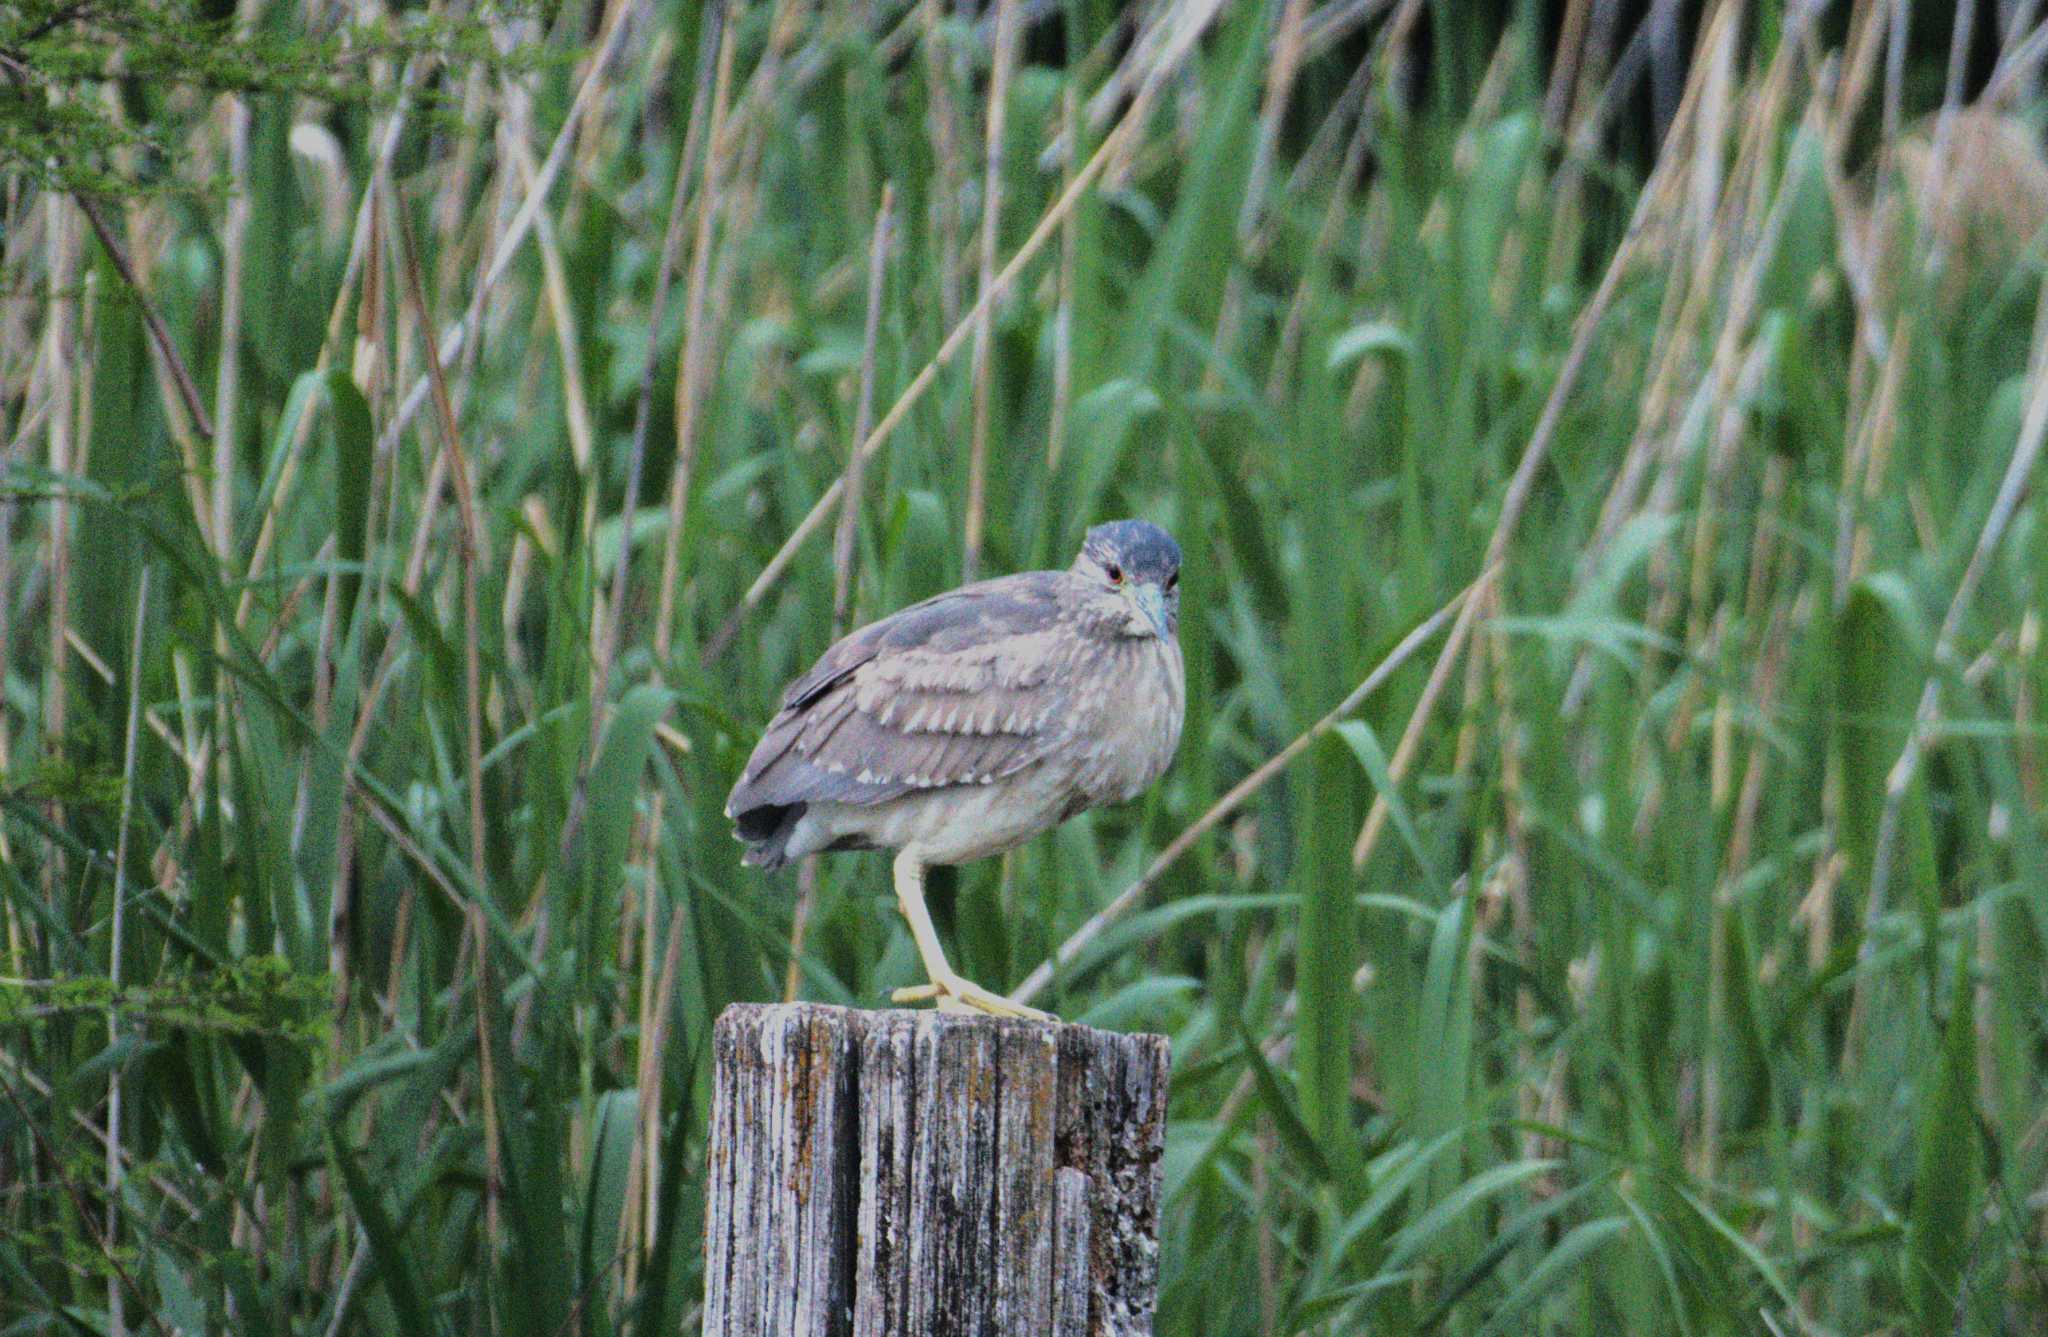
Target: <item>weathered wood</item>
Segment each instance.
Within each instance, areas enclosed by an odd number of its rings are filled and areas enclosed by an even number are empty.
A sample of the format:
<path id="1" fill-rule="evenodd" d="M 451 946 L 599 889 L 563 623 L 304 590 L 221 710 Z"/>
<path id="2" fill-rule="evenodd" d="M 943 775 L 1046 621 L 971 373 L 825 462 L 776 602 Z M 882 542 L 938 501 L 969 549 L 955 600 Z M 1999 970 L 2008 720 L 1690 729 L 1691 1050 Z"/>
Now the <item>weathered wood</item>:
<path id="1" fill-rule="evenodd" d="M 732 1006 L 716 1022 L 707 1196 L 705 1337 L 1119 1337 L 1151 1333 L 1157 1274 L 1157 1235 L 1168 1064 L 1164 1037 L 907 1011 L 858 1011 L 813 1004 Z"/>

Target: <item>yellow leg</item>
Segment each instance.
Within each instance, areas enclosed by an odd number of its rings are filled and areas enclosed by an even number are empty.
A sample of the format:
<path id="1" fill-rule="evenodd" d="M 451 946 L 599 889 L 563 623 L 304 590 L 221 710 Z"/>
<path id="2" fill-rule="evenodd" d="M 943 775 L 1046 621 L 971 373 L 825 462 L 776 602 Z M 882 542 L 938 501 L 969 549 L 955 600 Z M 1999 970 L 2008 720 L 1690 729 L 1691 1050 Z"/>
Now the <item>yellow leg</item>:
<path id="1" fill-rule="evenodd" d="M 951 1013 L 976 1013 L 1041 1021 L 1057 1020 L 1052 1015 L 1009 1000 L 956 974 L 947 962 L 923 899 L 924 864 L 907 850 L 899 853 L 894 862 L 894 880 L 900 908 L 905 917 L 931 983 L 894 991 L 891 1001 L 906 1002 L 934 999 L 939 1011 Z"/>

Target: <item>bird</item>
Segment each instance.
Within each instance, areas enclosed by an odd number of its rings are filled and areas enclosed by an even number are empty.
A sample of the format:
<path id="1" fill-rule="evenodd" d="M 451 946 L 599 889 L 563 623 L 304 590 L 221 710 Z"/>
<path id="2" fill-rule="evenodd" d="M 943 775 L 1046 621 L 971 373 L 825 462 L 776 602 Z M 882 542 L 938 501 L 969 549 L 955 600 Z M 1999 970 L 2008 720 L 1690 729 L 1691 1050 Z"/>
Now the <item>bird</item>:
<path id="1" fill-rule="evenodd" d="M 925 870 L 1004 854 L 1087 809 L 1132 800 L 1159 779 L 1177 751 L 1185 715 L 1185 669 L 1177 637 L 1182 550 L 1165 529 L 1129 519 L 1095 525 L 1067 569 L 1024 572 L 973 583 L 911 605 L 846 635 L 787 687 L 724 808 L 745 848 L 741 863 L 771 871 L 816 852 L 893 849 L 893 887 L 929 982 L 893 991 L 895 1003 L 931 1000 L 941 1011 L 1049 1021 L 1054 1018 L 961 977 L 947 962 L 924 901 Z"/>

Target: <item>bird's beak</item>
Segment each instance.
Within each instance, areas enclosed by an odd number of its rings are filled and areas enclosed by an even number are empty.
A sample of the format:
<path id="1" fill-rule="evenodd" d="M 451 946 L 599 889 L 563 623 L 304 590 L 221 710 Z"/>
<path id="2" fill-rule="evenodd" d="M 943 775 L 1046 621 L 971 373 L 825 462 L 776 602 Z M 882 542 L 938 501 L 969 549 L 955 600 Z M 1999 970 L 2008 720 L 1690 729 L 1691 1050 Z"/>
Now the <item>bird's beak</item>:
<path id="1" fill-rule="evenodd" d="M 1151 584 L 1138 584 L 1134 582 L 1127 589 L 1129 598 L 1158 636 L 1163 639 L 1170 635 L 1169 622 L 1164 593 L 1159 586 Z"/>

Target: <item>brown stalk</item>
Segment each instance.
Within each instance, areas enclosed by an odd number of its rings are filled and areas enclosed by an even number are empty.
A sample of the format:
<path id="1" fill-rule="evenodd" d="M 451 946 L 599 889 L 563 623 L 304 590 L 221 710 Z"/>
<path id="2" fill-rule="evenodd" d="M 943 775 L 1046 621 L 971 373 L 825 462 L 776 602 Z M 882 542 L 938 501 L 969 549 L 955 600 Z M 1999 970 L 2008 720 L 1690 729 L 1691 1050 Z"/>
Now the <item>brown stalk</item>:
<path id="1" fill-rule="evenodd" d="M 1220 385 L 1220 365 L 1234 359 L 1248 280 L 1247 266 L 1256 263 L 1262 251 L 1259 227 L 1283 117 L 1289 101 L 1302 54 L 1302 28 L 1306 7 L 1305 0 L 1285 0 L 1272 46 L 1252 158 L 1236 224 L 1234 261 L 1227 276 L 1213 342 L 1216 355 L 1204 373 L 1205 390 L 1212 391 Z"/>
<path id="2" fill-rule="evenodd" d="M 1400 640 L 1353 691 L 1306 730 L 1244 778 L 1163 848 L 1138 878 L 1068 937 L 1050 958 L 1034 969 L 1013 994 L 1016 1001 L 1027 1003 L 1051 983 L 1057 970 L 1071 964 L 1106 928 L 1137 906 L 1161 876 L 1207 832 L 1234 812 L 1317 741 L 1353 712 L 1450 620 L 1473 602 L 1499 572 L 1490 565 L 1478 578 Z"/>
<path id="3" fill-rule="evenodd" d="M 486 299 L 510 267 L 562 169 L 581 122 L 599 96 L 604 76 L 621 45 L 626 28 L 625 15 L 633 0 L 625 0 L 610 12 L 599 50 L 575 96 L 532 188 L 528 190 L 494 249 L 489 267 L 473 292 L 468 309 L 438 343 L 429 337 L 427 359 L 441 365 L 449 364 L 472 340 L 480 325 Z M 430 392 L 431 374 L 417 376 L 377 440 L 378 454 L 389 452 L 424 404 Z"/>
<path id="4" fill-rule="evenodd" d="M 850 443 L 843 492 L 846 500 L 840 509 L 834 546 L 835 592 L 832 637 L 835 641 L 845 633 L 852 605 L 857 526 L 863 487 L 864 461 L 858 447 L 872 421 L 880 310 L 883 298 L 889 232 L 893 205 L 893 183 L 885 183 L 871 241 L 861 377 L 853 437 Z M 801 958 L 818 885 L 818 855 L 805 858 L 798 868 L 798 895 L 793 911 L 784 995 L 785 1001 L 797 1001 L 802 975 Z"/>
<path id="5" fill-rule="evenodd" d="M 700 140 L 704 157 L 696 198 L 696 221 L 675 392 L 676 452 L 672 469 L 654 638 L 656 672 L 665 671 L 671 655 L 681 546 L 687 521 L 687 500 L 696 456 L 702 380 L 714 331 L 705 316 L 707 281 L 720 200 L 718 187 L 728 151 L 726 125 L 737 39 L 721 8 L 717 27 L 706 31 L 704 54 L 709 59 L 715 35 L 716 68 L 707 118 L 702 77 L 676 171 L 664 248 L 663 272 L 669 269 L 668 243 L 689 215 L 687 184 Z M 634 1185 L 625 1195 L 621 1235 L 629 1247 L 623 1271 L 623 1292 L 628 1299 L 638 1293 L 641 1266 L 652 1247 L 658 1207 L 660 1087 L 641 1086 L 641 1126 L 630 1158 Z M 644 955 L 653 948 L 655 916 L 653 859 L 664 825 L 665 793 L 655 789 L 647 818 L 637 833 L 633 863 L 649 869 L 641 904 L 640 1026 L 643 1037 L 655 1033 L 657 992 Z"/>
<path id="6" fill-rule="evenodd" d="M 359 278 L 363 283 L 352 376 L 370 404 L 376 404 L 373 332 L 379 328 L 377 291 L 380 215 L 377 196 L 399 144 L 415 86 L 424 75 L 424 61 L 416 58 L 407 65 L 357 212 L 348 256 L 313 370 L 323 374 L 331 364 Z M 270 507 L 263 518 L 246 570 L 252 582 L 237 605 L 236 625 L 246 626 L 255 595 L 254 577 L 262 571 L 273 543 L 284 497 L 290 495 L 298 462 L 313 425 L 310 413 L 302 419 L 288 447 Z M 376 478 L 373 471 L 371 514 L 376 513 Z"/>
<path id="7" fill-rule="evenodd" d="M 1385 38 L 1399 23 L 1391 23 L 1382 29 L 1373 47 L 1352 78 L 1360 90 L 1360 113 L 1344 152 L 1337 181 L 1326 206 L 1306 265 L 1289 303 L 1277 347 L 1269 367 L 1266 389 L 1268 398 L 1276 404 L 1284 400 L 1298 354 L 1311 289 L 1325 272 L 1326 261 L 1334 248 L 1341 225 L 1362 178 L 1366 157 L 1376 126 L 1379 101 L 1364 99 L 1363 90 L 1371 84 L 1371 72 L 1381 66 Z M 1421 0 L 1405 0 L 1405 7 L 1411 9 Z"/>
<path id="8" fill-rule="evenodd" d="M 169 332 L 136 271 L 132 261 L 107 222 L 98 202 L 88 192 L 78 192 L 73 196 L 135 301 L 153 341 L 169 367 L 183 406 L 202 436 L 210 440 L 215 436 L 213 421 L 205 409 L 195 379 L 171 339 Z"/>
<path id="9" fill-rule="evenodd" d="M 1403 780 L 1419 749 L 1423 727 L 1451 677 L 1451 671 L 1482 606 L 1498 596 L 1489 588 L 1484 597 L 1467 600 L 1447 635 L 1445 643 L 1388 764 L 1389 779 L 1396 786 Z M 1351 851 L 1353 871 L 1363 869 L 1376 844 L 1388 814 L 1388 794 L 1378 793 Z"/>
<path id="10" fill-rule="evenodd" d="M 593 456 L 593 429 L 586 390 L 574 309 L 568 290 L 568 278 L 555 228 L 546 210 L 536 213 L 536 239 L 542 262 L 546 310 L 561 368 L 565 422 L 576 471 L 588 474 Z M 525 132 L 525 120 L 521 117 L 514 150 L 522 181 L 530 189 L 538 173 Z"/>
<path id="11" fill-rule="evenodd" d="M 1546 135 L 1553 138 L 1562 136 L 1572 104 L 1580 63 L 1586 52 L 1591 0 L 1569 0 L 1560 27 L 1551 67 L 1551 77 L 1545 99 L 1543 122 Z"/>
<path id="12" fill-rule="evenodd" d="M 1049 477 L 1056 474 L 1069 429 L 1073 382 L 1073 336 L 1074 298 L 1078 269 L 1078 229 L 1071 214 L 1062 221 L 1056 306 L 1054 315 L 1052 393 L 1047 439 L 1045 472 Z M 1076 142 L 1080 126 L 1078 92 L 1071 76 L 1062 87 L 1062 136 L 1070 145 Z M 1071 187 L 1077 154 L 1069 151 L 1062 160 L 1062 190 Z"/>
<path id="13" fill-rule="evenodd" d="M 1903 801 L 1914 780 L 1939 715 L 1941 674 L 1958 665 L 1957 643 L 1968 611 L 1996 550 L 2025 497 L 2048 436 L 2048 289 L 2044 289 L 2037 311 L 2030 365 L 2033 388 L 2008 467 L 1938 632 L 1931 666 L 1920 693 L 1913 721 L 1899 755 L 1887 777 L 1884 802 L 1873 844 L 1870 890 L 1863 917 L 1859 961 L 1867 964 L 1875 948 L 1876 931 L 1883 916 L 1896 849 Z M 1843 1044 L 1842 1064 L 1845 1072 L 1854 1061 L 1872 971 L 1858 972 Z"/>
<path id="14" fill-rule="evenodd" d="M 1724 858 L 1720 882 L 1708 901 L 1707 1037 L 1701 1077 L 1698 1172 L 1703 1179 L 1713 1180 L 1719 1165 L 1722 1107 L 1722 1050 L 1727 1004 L 1727 916 L 1734 912 L 1732 898 L 1739 878 L 1747 868 L 1768 760 L 1768 745 L 1761 727 L 1753 739 Z M 1767 469 L 1762 507 L 1765 517 L 1753 536 L 1743 622 L 1754 626 L 1767 585 L 1773 579 L 1778 544 L 1773 542 L 1775 527 L 1768 518 L 1781 502 L 1788 470 L 1781 457 L 1773 457 Z M 1767 718 L 1775 704 L 1788 645 L 1793 598 L 1780 598 L 1754 657 L 1757 667 L 1752 688 L 1759 715 Z M 1713 738 L 1712 803 L 1717 820 L 1727 808 L 1729 783 L 1724 778 L 1732 764 L 1733 703 L 1724 689 L 1717 705 Z M 1723 602 L 1715 639 L 1725 631 L 1729 605 Z"/>
<path id="15" fill-rule="evenodd" d="M 865 458 L 859 447 L 872 426 L 877 375 L 879 323 L 885 291 L 888 252 L 893 221 L 894 182 L 884 182 L 870 245 L 861 369 L 853 437 L 850 443 L 834 547 L 835 584 L 833 638 L 838 639 L 846 631 L 853 601 L 856 538 L 864 481 Z"/>
<path id="16" fill-rule="evenodd" d="M 587 812 L 589 776 L 597 754 L 611 677 L 619 648 L 623 615 L 629 591 L 632 535 L 638 510 L 655 382 L 660 364 L 659 341 L 668 291 L 680 258 L 688 211 L 680 207 L 687 180 L 687 163 L 678 163 L 671 213 L 666 224 L 648 315 L 648 335 L 626 472 L 626 487 L 621 507 L 621 524 L 609 606 L 605 610 L 594 674 L 590 723 L 558 847 L 564 861 L 580 835 Z M 702 310 L 702 274 L 707 263 L 715 205 L 715 182 L 710 164 L 719 156 L 716 125 L 706 158 L 706 189 L 700 192 L 696 249 L 688 309 L 689 338 L 683 352 L 684 374 L 678 381 L 679 410 L 687 406 L 679 401 L 686 387 L 691 390 L 691 415 L 677 419 L 679 447 L 694 427 L 694 384 Z M 728 27 L 722 36 L 721 81 L 729 78 L 732 36 Z M 672 527 L 664 559 L 663 589 L 669 590 L 668 558 L 673 554 L 676 532 Z M 687 487 L 687 469 L 677 468 L 677 486 Z M 722 93 L 715 98 L 714 119 L 722 102 Z"/>
<path id="17" fill-rule="evenodd" d="M 141 703 L 141 661 L 148 606 L 150 568 L 145 565 L 140 578 L 131 642 L 128 688 L 129 700 L 125 736 L 119 824 L 116 846 L 109 956 L 109 976 L 114 994 L 119 995 L 124 977 L 123 964 L 124 933 L 127 892 L 126 870 L 133 810 L 135 771 Z M 117 1063 L 109 1071 L 106 1120 L 106 1186 L 107 1190 L 105 1242 L 108 1250 L 118 1247 L 121 1234 L 122 1183 L 124 1172 L 121 1143 L 123 1094 L 122 1067 Z M 118 1335 L 126 1332 L 126 1320 L 120 1293 L 120 1278 L 108 1276 L 109 1330 Z M 108 1044 L 116 1044 L 120 1040 L 121 1020 L 119 1009 L 108 1009 Z"/>
<path id="18" fill-rule="evenodd" d="M 500 1126 L 496 1099 L 497 1075 L 490 1006 L 494 996 L 489 971 L 489 941 L 481 907 L 472 901 L 467 908 L 467 935 L 474 944 L 472 965 L 474 973 L 475 1020 L 478 1036 L 480 1064 L 479 1080 L 486 1157 L 486 1213 L 487 1231 L 494 1254 L 501 1248 L 502 1233 L 501 1204 L 504 1180 Z"/>
<path id="19" fill-rule="evenodd" d="M 44 1122 L 34 1118 L 10 1080 L 0 1074 L 0 1089 L 14 1109 L 19 1121 L 40 1148 L 47 1163 L 53 1166 L 79 1220 L 83 1221 L 119 1284 L 145 1312 L 153 1329 L 162 1337 L 173 1337 L 170 1331 L 147 1303 L 147 1298 L 129 1271 L 113 1241 L 103 1235 L 83 1190 L 65 1168 L 67 1162 L 51 1141 Z"/>
<path id="20" fill-rule="evenodd" d="M 12 663 L 14 575 L 13 556 L 15 502 L 0 498 L 0 664 Z M 25 945 L 16 907 L 10 899 L 6 909 L 7 946 L 11 972 L 17 975 L 25 973 L 22 963 Z M 8 711 L 0 705 L 0 775 L 11 767 L 11 734 Z M 11 467 L 18 440 L 0 449 L 0 469 Z M 4 832 L 0 832 L 0 861 L 12 861 L 12 849 Z M 5 419 L 6 415 L 5 396 L 0 394 L 0 440 L 6 439 Z"/>
<path id="21" fill-rule="evenodd" d="M 681 543 L 687 520 L 687 499 L 698 445 L 697 420 L 702 401 L 701 382 L 713 331 L 706 326 L 703 312 L 726 148 L 726 119 L 736 40 L 728 26 L 721 36 L 701 181 L 697 194 L 697 218 L 675 395 L 676 457 L 671 479 L 659 598 L 654 633 L 656 662 L 665 672 L 672 650 Z M 676 197 L 671 206 L 671 221 L 685 212 L 680 208 L 692 144 L 686 140 L 685 157 L 678 165 Z M 692 135 L 699 117 L 693 112 Z"/>
<path id="22" fill-rule="evenodd" d="M 481 741 L 481 653 L 477 585 L 480 539 L 472 480 L 440 362 L 430 356 L 428 362 L 443 447 L 441 456 L 449 462 L 458 506 L 463 609 L 471 871 L 480 889 L 485 882 Z M 421 278 L 415 239 L 404 209 L 394 206 L 408 297 L 421 333 L 430 338 L 432 326 Z M 487 940 L 479 938 L 480 956 Z"/>
<path id="23" fill-rule="evenodd" d="M 964 172 L 960 164 L 958 114 L 954 107 L 951 72 L 947 68 L 946 44 L 941 40 L 942 0 L 921 0 L 917 10 L 923 29 L 929 129 L 938 171 L 931 196 L 940 255 L 938 264 L 941 318 L 949 327 L 960 323 L 959 260 L 959 192 Z"/>
<path id="24" fill-rule="evenodd" d="M 994 288 L 999 241 L 1003 185 L 1003 155 L 1009 83 L 1018 48 L 1018 0 L 995 0 L 995 28 L 986 125 L 986 160 L 980 219 L 979 282 L 983 300 L 978 302 L 972 353 L 973 421 L 964 534 L 963 580 L 974 581 L 980 566 L 984 539 L 988 448 L 994 376 L 992 352 L 996 305 L 1002 294 Z"/>
<path id="25" fill-rule="evenodd" d="M 1019 271 L 1040 251 L 1087 190 L 1103 172 L 1124 139 L 1134 137 L 1149 109 L 1155 86 L 1147 84 L 1116 126 L 1069 184 L 997 276 L 995 283 L 950 331 L 930 361 L 926 363 L 858 448 L 862 456 L 872 456 L 935 380 L 939 370 L 951 361 L 967 338 L 985 303 L 1013 282 Z M 802 544 L 821 527 L 842 496 L 843 480 L 834 481 L 783 543 L 702 651 L 702 663 L 714 663 L 729 647 L 746 615 L 759 605 L 787 569 Z"/>
<path id="26" fill-rule="evenodd" d="M 660 1100 L 649 1095 L 660 1091 L 680 953 L 685 907 L 679 903 L 671 911 L 657 989 L 643 1009 L 643 1039 L 638 1056 L 636 1074 L 640 1127 L 631 1152 L 623 1197 L 629 1214 L 639 1202 L 642 1248 L 633 1248 L 633 1236 L 621 1241 L 626 1251 L 623 1302 L 629 1305 L 637 1293 L 638 1267 L 653 1246 L 660 1179 Z M 645 948 L 652 950 L 651 938 Z"/>
<path id="27" fill-rule="evenodd" d="M 73 370 L 79 364 L 73 331 L 74 301 L 71 295 L 80 257 L 75 228 L 70 225 L 69 210 L 62 196 L 52 195 L 48 199 L 46 249 L 51 298 L 44 330 L 43 353 L 49 378 L 51 410 L 46 433 L 49 469 L 60 476 L 72 472 L 75 419 Z M 48 527 L 49 567 L 49 652 L 42 699 L 44 746 L 51 758 L 62 759 L 67 718 L 72 506 L 61 492 L 50 502 Z M 44 892 L 52 913 L 56 914 L 64 860 L 62 851 L 53 847 L 43 870 Z M 62 822 L 62 809 L 52 805 L 51 820 Z"/>

